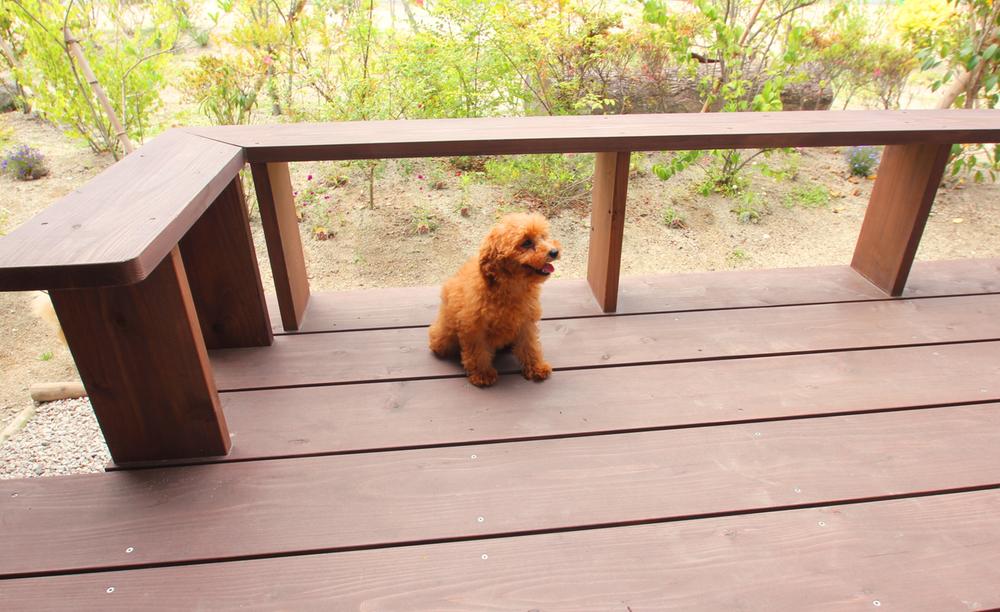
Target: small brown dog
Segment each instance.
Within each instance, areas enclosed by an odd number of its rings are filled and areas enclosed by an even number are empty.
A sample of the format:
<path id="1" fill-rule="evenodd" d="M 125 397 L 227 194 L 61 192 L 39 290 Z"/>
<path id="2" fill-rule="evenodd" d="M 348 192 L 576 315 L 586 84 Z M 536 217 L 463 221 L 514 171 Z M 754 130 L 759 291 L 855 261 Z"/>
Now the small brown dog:
<path id="1" fill-rule="evenodd" d="M 496 351 L 509 345 L 521 364 L 524 377 L 530 380 L 545 380 L 553 369 L 544 359 L 538 336 L 537 322 L 541 319 L 540 286 L 554 270 L 551 262 L 559 257 L 559 243 L 550 237 L 548 222 L 539 214 L 516 213 L 505 216 L 489 233 L 482 244 L 478 255 L 467 261 L 457 273 L 444 284 L 441 295 L 442 302 L 437 319 L 429 329 L 430 349 L 441 358 L 459 352 L 470 383 L 479 386 L 490 386 L 498 380 L 493 360 Z"/>

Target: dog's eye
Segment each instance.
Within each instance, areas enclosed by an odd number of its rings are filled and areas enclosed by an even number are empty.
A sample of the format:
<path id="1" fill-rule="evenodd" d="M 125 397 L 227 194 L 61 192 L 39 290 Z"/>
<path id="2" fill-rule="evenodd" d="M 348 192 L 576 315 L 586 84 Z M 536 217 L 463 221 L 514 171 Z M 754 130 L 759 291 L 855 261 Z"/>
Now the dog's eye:
<path id="1" fill-rule="evenodd" d="M 534 247 L 534 241 L 531 239 L 526 239 L 520 244 L 521 248 L 525 249 L 529 249 Z"/>

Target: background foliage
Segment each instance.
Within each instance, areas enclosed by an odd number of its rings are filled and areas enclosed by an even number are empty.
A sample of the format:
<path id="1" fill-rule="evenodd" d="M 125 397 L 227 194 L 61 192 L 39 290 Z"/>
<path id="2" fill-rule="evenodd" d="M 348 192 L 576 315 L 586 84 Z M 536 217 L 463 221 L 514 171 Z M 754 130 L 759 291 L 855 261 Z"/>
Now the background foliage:
<path id="1" fill-rule="evenodd" d="M 65 50 L 64 24 L 78 40 L 130 136 L 139 142 L 156 130 L 165 85 L 175 84 L 209 122 L 394 119 L 641 112 L 650 100 L 688 84 L 702 109 L 707 112 L 776 111 L 786 106 L 790 89 L 811 86 L 830 93 L 834 108 L 856 107 L 893 108 L 909 105 L 914 91 L 924 91 L 924 105 L 995 108 L 1000 94 L 1000 5 L 990 0 L 904 0 L 900 5 L 870 5 L 859 1 L 777 0 L 622 0 L 613 3 L 596 0 L 222 0 L 216 4 L 187 0 L 124 2 L 117 0 L 5 0 L 0 6 L 0 36 L 12 53 L 3 56 L 22 91 L 22 101 L 99 150 L 119 152 L 107 120 Z M 736 193 L 748 163 L 766 152 L 711 151 L 711 189 Z M 995 176 L 1000 167 L 995 146 L 956 148 L 953 171 L 980 180 Z M 539 174 L 543 181 L 577 183 L 572 164 L 547 161 L 494 167 L 492 177 Z M 652 169 L 664 180 L 703 159 L 701 154 L 684 154 Z M 378 163 L 364 162 L 373 184 Z M 205 47 L 186 60 L 179 52 Z"/>

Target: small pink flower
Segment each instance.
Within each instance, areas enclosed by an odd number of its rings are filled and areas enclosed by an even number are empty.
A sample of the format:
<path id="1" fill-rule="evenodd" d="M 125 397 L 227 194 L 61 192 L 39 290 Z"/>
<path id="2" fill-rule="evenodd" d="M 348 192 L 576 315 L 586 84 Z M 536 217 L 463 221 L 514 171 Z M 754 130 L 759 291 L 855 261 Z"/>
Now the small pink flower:
<path id="1" fill-rule="evenodd" d="M 324 200 L 329 200 L 331 196 L 327 195 L 325 195 L 324 198 Z"/>
<path id="2" fill-rule="evenodd" d="M 262 60 L 265 65 L 270 65 L 273 63 L 273 59 L 270 55 L 265 55 Z"/>
<path id="3" fill-rule="evenodd" d="M 297 191 L 293 191 L 293 196 L 295 196 L 299 193 Z"/>
<path id="4" fill-rule="evenodd" d="M 307 175 L 307 181 L 311 181 L 313 179 L 313 175 L 309 174 L 311 175 Z"/>
<path id="5" fill-rule="evenodd" d="M 425 177 L 421 174 L 416 177 L 420 180 L 424 180 Z"/>

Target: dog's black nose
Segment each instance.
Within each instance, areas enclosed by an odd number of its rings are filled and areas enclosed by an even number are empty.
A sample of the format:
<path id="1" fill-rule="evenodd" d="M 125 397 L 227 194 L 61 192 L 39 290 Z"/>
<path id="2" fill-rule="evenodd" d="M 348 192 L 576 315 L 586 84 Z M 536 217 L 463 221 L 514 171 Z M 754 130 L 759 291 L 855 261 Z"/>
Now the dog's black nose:
<path id="1" fill-rule="evenodd" d="M 558 257 L 559 253 L 559 249 L 551 249 L 548 254 L 550 258 L 554 259 Z"/>

